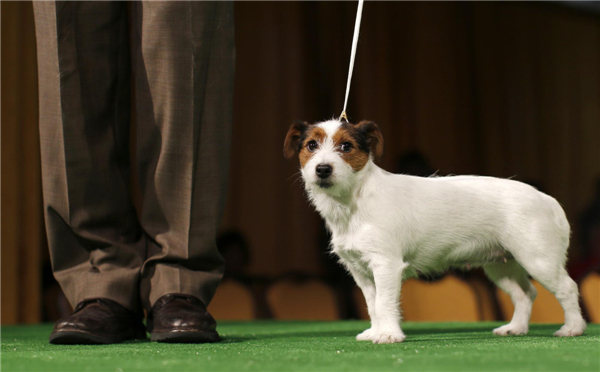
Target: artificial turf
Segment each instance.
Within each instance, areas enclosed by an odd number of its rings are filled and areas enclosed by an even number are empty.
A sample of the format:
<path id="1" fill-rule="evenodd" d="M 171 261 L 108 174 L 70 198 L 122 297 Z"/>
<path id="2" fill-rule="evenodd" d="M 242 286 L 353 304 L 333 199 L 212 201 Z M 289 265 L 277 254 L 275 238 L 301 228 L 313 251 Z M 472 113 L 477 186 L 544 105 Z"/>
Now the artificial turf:
<path id="1" fill-rule="evenodd" d="M 50 345 L 47 340 L 52 325 L 18 326 L 1 327 L 1 371 L 124 371 L 393 371 L 600 371 L 600 325 L 590 325 L 583 337 L 559 338 L 551 336 L 559 325 L 531 325 L 528 336 L 501 337 L 493 335 L 490 331 L 501 323 L 493 322 L 465 323 L 404 323 L 403 330 L 409 337 L 401 344 L 380 345 L 355 341 L 355 335 L 368 326 L 368 322 L 356 321 L 318 322 L 292 322 L 257 321 L 253 322 L 220 322 L 218 329 L 225 341 L 214 344 L 163 344 L 146 341 L 135 341 L 112 345 Z"/>

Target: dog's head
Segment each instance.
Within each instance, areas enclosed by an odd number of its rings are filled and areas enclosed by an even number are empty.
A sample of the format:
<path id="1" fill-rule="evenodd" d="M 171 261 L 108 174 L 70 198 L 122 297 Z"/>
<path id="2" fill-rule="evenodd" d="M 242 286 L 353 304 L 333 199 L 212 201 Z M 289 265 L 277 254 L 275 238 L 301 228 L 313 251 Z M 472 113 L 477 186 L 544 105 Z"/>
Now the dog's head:
<path id="1" fill-rule="evenodd" d="M 375 122 L 363 121 L 357 124 L 345 123 L 335 120 L 310 125 L 304 122 L 297 122 L 290 127 L 284 143 L 284 156 L 289 159 L 298 151 L 302 174 L 306 188 L 323 190 L 325 192 L 338 195 L 345 190 L 352 189 L 358 176 L 370 160 L 381 157 L 383 150 L 383 138 L 381 132 Z"/>

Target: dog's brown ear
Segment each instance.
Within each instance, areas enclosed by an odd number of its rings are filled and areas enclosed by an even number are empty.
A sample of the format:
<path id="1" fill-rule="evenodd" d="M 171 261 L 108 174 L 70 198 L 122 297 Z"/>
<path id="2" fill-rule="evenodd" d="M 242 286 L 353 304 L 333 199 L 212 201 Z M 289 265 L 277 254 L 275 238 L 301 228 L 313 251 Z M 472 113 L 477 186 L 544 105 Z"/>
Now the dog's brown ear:
<path id="1" fill-rule="evenodd" d="M 380 159 L 383 155 L 384 143 L 382 134 L 378 126 L 374 122 L 368 121 L 362 121 L 355 125 L 355 127 L 361 134 L 365 138 L 370 149 L 376 159 Z"/>
<path id="2" fill-rule="evenodd" d="M 284 158 L 288 159 L 294 156 L 294 155 L 299 149 L 299 145 L 302 137 L 309 126 L 309 124 L 305 122 L 301 121 L 296 121 L 290 128 L 286 136 L 284 143 Z"/>

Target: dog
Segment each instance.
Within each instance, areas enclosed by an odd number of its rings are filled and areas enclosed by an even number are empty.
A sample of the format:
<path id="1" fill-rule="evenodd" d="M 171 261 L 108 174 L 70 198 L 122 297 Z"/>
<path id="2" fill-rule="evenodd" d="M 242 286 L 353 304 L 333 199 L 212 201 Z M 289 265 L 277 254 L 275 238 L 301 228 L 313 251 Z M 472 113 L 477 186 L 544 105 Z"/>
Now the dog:
<path id="1" fill-rule="evenodd" d="M 536 290 L 528 278 L 528 274 L 554 294 L 564 309 L 565 323 L 554 336 L 579 336 L 586 330 L 586 324 L 580 311 L 578 288 L 565 269 L 570 230 L 564 211 L 555 199 L 526 184 L 513 180 L 479 176 L 420 177 L 390 173 L 377 166 L 374 161 L 383 155 L 383 135 L 375 123 L 368 121 L 353 124 L 336 120 L 315 123 L 297 122 L 290 127 L 284 142 L 284 156 L 289 159 L 298 153 L 304 187 L 312 204 L 324 219 L 332 235 L 331 248 L 362 290 L 367 304 L 372 327 L 357 335 L 356 340 L 369 340 L 376 344 L 402 342 L 406 337 L 400 326 L 401 317 L 399 304 L 402 281 L 423 274 L 439 273 L 451 268 L 483 267 L 486 274 L 496 285 L 509 294 L 515 306 L 513 318 L 509 323 L 493 330 L 496 335 L 526 335 Z"/>

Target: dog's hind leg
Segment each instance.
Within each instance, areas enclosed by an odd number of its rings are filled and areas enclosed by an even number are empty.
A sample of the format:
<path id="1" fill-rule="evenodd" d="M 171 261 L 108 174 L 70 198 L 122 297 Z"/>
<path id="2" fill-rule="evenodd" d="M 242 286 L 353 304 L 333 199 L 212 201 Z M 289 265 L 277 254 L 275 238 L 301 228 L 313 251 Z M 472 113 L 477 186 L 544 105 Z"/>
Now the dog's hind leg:
<path id="1" fill-rule="evenodd" d="M 539 220 L 535 223 L 527 226 L 529 230 L 527 234 L 519 234 L 518 238 L 512 239 L 508 236 L 505 245 L 519 263 L 530 275 L 547 289 L 557 298 L 563 309 L 565 317 L 565 324 L 553 335 L 558 336 L 579 336 L 586 330 L 586 324 L 581 314 L 579 303 L 579 294 L 577 285 L 570 277 L 565 269 L 566 260 L 569 244 L 570 228 L 564 212 L 556 200 L 546 197 L 550 211 L 543 211 L 550 218 L 546 220 Z M 527 247 L 527 249 L 509 249 L 511 247 Z M 514 227 L 512 231 L 518 231 L 518 227 Z"/>
<path id="2" fill-rule="evenodd" d="M 579 293 L 577 285 L 571 278 L 563 267 L 543 258 L 540 258 L 523 263 L 523 267 L 528 271 L 531 276 L 539 282 L 557 298 L 563 309 L 565 317 L 565 324 L 553 335 L 558 336 L 577 336 L 582 334 L 586 328 L 586 324 L 581 314 L 581 310 L 579 304 Z"/>
<path id="3" fill-rule="evenodd" d="M 501 335 L 519 335 L 528 333 L 528 325 L 531 314 L 532 305 L 537 293 L 527 276 L 527 272 L 515 260 L 511 260 L 505 263 L 492 263 L 484 265 L 484 270 L 487 276 L 500 288 L 510 296 L 515 308 L 511 322 L 493 330 L 494 334 Z"/>
<path id="4" fill-rule="evenodd" d="M 584 333 L 587 326 L 581 314 L 581 310 L 579 304 L 579 293 L 577 285 L 568 274 L 564 268 L 560 267 L 558 277 L 556 281 L 558 283 L 548 283 L 548 285 L 553 285 L 552 289 L 547 286 L 548 289 L 557 297 L 565 313 L 565 323 L 560 330 L 554 333 L 555 336 L 578 336 Z M 542 281 L 542 285 L 546 285 Z"/>
<path id="5" fill-rule="evenodd" d="M 547 283 L 553 288 L 547 287 L 558 299 L 565 313 L 565 323 L 560 330 L 554 333 L 555 336 L 578 336 L 584 333 L 587 326 L 581 314 L 581 310 L 579 304 L 579 293 L 577 285 L 568 274 L 565 269 L 561 267 L 559 270 L 559 274 L 556 283 Z M 546 285 L 542 281 L 542 285 Z"/>

